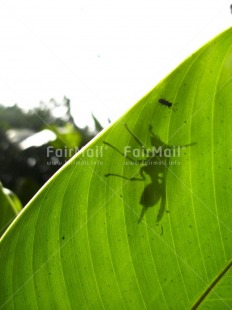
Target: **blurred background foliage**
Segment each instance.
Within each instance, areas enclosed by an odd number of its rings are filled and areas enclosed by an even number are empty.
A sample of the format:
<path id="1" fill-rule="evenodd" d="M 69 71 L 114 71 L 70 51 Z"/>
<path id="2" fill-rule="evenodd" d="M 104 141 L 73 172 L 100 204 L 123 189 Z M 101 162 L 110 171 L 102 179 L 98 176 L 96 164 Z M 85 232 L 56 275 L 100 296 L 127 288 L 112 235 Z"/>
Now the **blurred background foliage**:
<path id="1" fill-rule="evenodd" d="M 53 99 L 46 103 L 42 102 L 32 110 L 25 112 L 16 105 L 10 107 L 6 107 L 0 104 L 0 181 L 4 187 L 13 191 L 19 198 L 23 206 L 28 202 L 41 187 L 70 157 L 74 155 L 74 150 L 80 149 L 98 133 L 102 130 L 102 126 L 94 116 L 92 117 L 96 128 L 91 129 L 87 126 L 84 128 L 80 128 L 75 123 L 70 108 L 70 100 L 65 96 L 61 103 Z M 66 150 L 66 152 L 59 152 L 57 157 L 55 150 L 60 149 Z M 51 152 L 46 151 L 51 145 Z"/>

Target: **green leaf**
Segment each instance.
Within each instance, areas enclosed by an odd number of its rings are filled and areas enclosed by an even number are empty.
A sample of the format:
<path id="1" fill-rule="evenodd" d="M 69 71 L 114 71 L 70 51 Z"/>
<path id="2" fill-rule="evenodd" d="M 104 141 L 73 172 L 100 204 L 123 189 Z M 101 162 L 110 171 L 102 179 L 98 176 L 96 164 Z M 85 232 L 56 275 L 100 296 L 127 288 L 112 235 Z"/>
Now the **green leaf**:
<path id="1" fill-rule="evenodd" d="M 22 207 L 21 203 L 17 196 L 11 191 L 7 189 L 2 186 L 1 181 L 0 184 L 0 237 L 8 227 L 10 224 L 18 214 L 21 211 Z"/>
<path id="2" fill-rule="evenodd" d="M 0 301 L 1 309 L 188 309 L 200 306 L 204 309 L 230 309 L 232 305 L 231 293 L 232 287 L 231 267 L 232 255 L 232 205 L 232 165 L 231 161 L 232 141 L 231 110 L 232 68 L 232 29 L 228 29 L 190 57 L 116 122 L 104 131 L 64 166 L 40 191 L 18 217 L 1 240 L 0 249 Z M 180 156 L 175 155 L 175 146 L 190 145 L 180 149 Z M 162 148 L 161 153 L 151 154 L 151 147 Z M 144 161 L 138 163 L 138 152 L 142 157 Z M 165 158 L 165 152 L 171 154 L 170 158 Z M 128 157 L 121 156 L 125 149 Z M 147 154 L 142 144 L 150 150 Z"/>

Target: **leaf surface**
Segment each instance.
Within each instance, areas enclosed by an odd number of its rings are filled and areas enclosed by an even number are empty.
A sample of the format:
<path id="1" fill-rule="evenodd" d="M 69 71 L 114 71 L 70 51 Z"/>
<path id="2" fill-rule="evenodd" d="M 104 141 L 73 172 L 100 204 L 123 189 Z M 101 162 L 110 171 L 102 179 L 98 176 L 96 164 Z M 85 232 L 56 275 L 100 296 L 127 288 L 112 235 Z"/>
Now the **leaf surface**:
<path id="1" fill-rule="evenodd" d="M 191 56 L 117 121 L 99 135 L 61 169 L 41 190 L 13 223 L 2 239 L 0 245 L 0 309 L 7 309 L 70 309 L 187 309 L 199 307 L 213 309 L 232 309 L 232 284 L 231 270 L 232 250 L 232 211 L 231 207 L 232 195 L 232 128 L 231 124 L 232 114 L 231 104 L 232 96 L 232 28 L 217 37 Z M 172 150 L 168 164 L 158 166 L 157 162 L 165 159 L 165 155 L 146 156 L 146 160 L 138 163 L 137 153 L 154 147 Z M 179 157 L 175 155 L 173 146 L 181 146 Z M 149 165 L 153 158 L 157 165 Z"/>

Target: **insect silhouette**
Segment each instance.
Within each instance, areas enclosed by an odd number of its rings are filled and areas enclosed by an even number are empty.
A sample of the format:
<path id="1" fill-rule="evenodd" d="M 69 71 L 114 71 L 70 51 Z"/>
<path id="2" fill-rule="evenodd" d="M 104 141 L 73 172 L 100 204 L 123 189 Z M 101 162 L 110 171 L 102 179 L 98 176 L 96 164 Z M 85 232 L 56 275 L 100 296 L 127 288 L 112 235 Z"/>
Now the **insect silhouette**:
<path id="1" fill-rule="evenodd" d="M 171 106 L 172 108 L 172 103 L 166 100 L 166 99 L 161 98 L 157 101 L 160 103 L 163 105 L 164 105 L 170 108 Z"/>
<path id="2" fill-rule="evenodd" d="M 172 156 L 178 151 L 179 152 L 181 148 L 187 147 L 196 144 L 194 143 L 184 145 L 177 147 L 179 148 L 177 151 L 175 146 L 168 145 L 161 141 L 161 139 L 154 133 L 151 124 L 148 128 L 151 135 L 150 141 L 151 141 L 152 148 L 148 149 L 143 143 L 129 128 L 126 123 L 124 124 L 126 129 L 129 133 L 134 139 L 141 148 L 143 154 L 143 158 L 138 159 L 130 156 L 128 156 L 127 152 L 123 152 L 121 151 L 111 144 L 106 141 L 102 142 L 110 147 L 126 159 L 140 167 L 139 172 L 139 176 L 128 177 L 113 173 L 109 173 L 105 174 L 105 177 L 119 177 L 131 181 L 145 181 L 147 176 L 150 178 L 150 183 L 145 186 L 140 199 L 140 205 L 142 205 L 142 210 L 139 218 L 138 223 L 140 223 L 149 207 L 155 206 L 160 200 L 160 206 L 157 215 L 156 220 L 157 224 L 162 218 L 164 214 L 166 202 L 166 186 L 165 182 L 169 164 L 169 158 L 166 157 L 167 155 Z"/>

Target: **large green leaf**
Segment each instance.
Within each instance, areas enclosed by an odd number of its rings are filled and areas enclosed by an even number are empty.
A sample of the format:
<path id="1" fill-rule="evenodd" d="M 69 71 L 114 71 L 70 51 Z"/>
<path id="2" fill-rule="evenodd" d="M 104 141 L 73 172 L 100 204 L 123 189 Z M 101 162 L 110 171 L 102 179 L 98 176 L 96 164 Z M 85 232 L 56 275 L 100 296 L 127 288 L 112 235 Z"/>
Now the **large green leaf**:
<path id="1" fill-rule="evenodd" d="M 229 29 L 191 56 L 120 119 L 103 132 L 64 166 L 41 190 L 13 223 L 1 240 L 0 249 L 0 301 L 1 309 L 186 309 L 199 306 L 214 309 L 232 309 L 232 276 L 231 272 L 232 248 L 232 186 L 231 182 L 232 174 L 231 152 L 232 148 L 231 104 L 232 92 L 232 29 Z M 168 151 L 172 149 L 172 161 L 159 166 L 156 162 L 165 160 L 164 153 L 154 156 L 140 165 L 120 154 L 125 148 L 130 158 L 129 150 L 143 151 L 138 138 L 149 148 L 163 145 Z M 175 157 L 173 146 L 193 144 L 180 151 L 180 157 Z M 158 165 L 150 165 L 151 159 Z M 142 209 L 147 212 L 141 218 Z M 135 180 L 144 176 L 144 181 Z"/>

